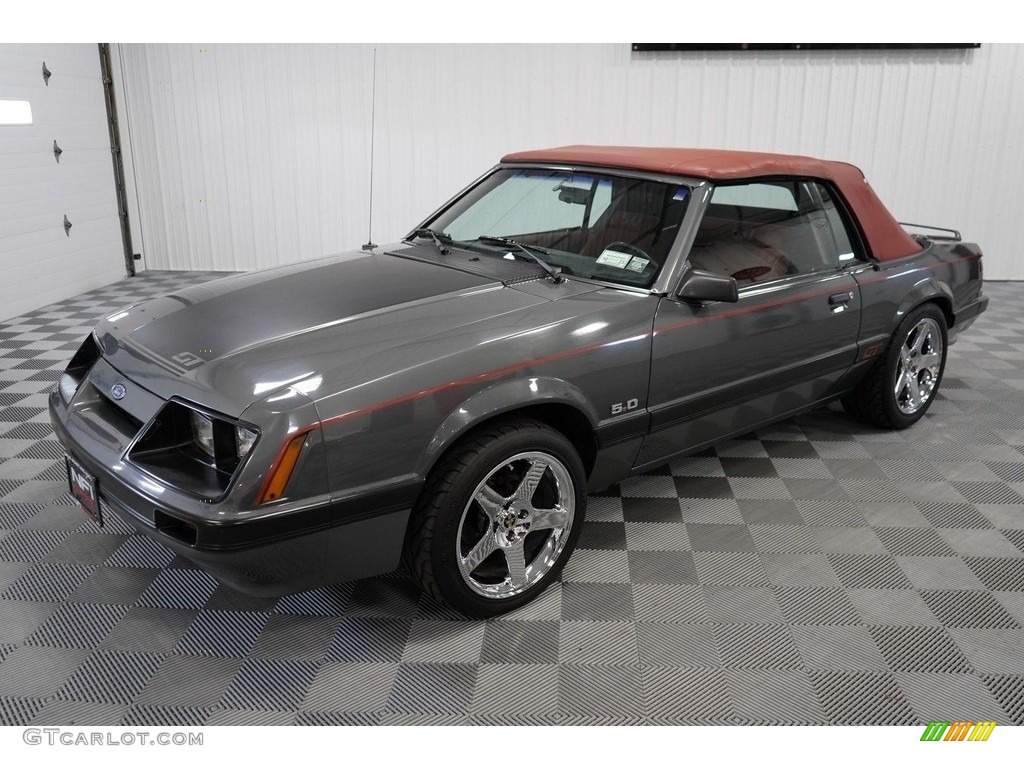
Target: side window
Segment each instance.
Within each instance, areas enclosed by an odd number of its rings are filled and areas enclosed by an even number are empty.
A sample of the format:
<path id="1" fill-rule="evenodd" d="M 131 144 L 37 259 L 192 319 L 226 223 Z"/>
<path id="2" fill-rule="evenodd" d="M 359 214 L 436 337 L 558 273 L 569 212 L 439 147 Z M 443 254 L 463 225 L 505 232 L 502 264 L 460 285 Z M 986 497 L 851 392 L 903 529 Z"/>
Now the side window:
<path id="1" fill-rule="evenodd" d="M 815 181 L 786 180 L 717 186 L 696 235 L 689 259 L 693 267 L 734 277 L 740 287 L 796 275 L 806 274 L 837 268 L 841 254 L 853 254 L 847 237 L 845 248 L 839 243 L 821 193 L 824 188 Z M 828 198 L 834 213 L 839 219 L 839 213 Z"/>
<path id="2" fill-rule="evenodd" d="M 847 226 L 828 188 L 824 185 L 817 183 L 816 188 L 820 196 L 833 239 L 836 260 L 841 264 L 847 263 L 857 258 Z"/>
<path id="3" fill-rule="evenodd" d="M 788 185 L 761 183 L 754 183 L 740 186 L 720 186 L 716 188 L 713 195 L 712 202 L 724 205 L 732 205 L 763 208 L 779 211 L 797 211 L 797 202 L 795 196 L 794 189 Z"/>

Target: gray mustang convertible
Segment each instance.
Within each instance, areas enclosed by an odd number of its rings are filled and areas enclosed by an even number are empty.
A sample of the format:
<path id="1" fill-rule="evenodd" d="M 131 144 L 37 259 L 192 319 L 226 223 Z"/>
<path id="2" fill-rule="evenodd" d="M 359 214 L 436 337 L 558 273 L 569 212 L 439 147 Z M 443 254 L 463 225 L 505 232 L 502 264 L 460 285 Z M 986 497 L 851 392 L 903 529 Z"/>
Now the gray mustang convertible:
<path id="1" fill-rule="evenodd" d="M 93 518 L 113 513 L 244 593 L 274 595 L 389 572 L 404 558 L 425 590 L 467 615 L 490 616 L 521 606 L 557 579 L 581 532 L 588 493 L 721 440 L 840 398 L 854 417 L 884 428 L 906 429 L 925 414 L 940 385 L 948 346 L 983 311 L 981 251 L 948 229 L 913 236 L 892 218 L 856 167 L 803 157 L 710 150 L 577 146 L 512 154 L 414 229 L 402 243 L 227 278 L 129 307 L 102 320 L 71 360 L 48 403 L 55 431 L 66 449 L 70 488 Z"/>

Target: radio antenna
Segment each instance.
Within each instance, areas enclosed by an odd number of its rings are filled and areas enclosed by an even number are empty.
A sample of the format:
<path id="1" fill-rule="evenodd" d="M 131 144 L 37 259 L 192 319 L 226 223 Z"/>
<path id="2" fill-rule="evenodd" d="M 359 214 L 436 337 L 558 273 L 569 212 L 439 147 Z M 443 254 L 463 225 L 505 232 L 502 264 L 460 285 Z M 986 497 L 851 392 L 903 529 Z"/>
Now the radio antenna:
<path id="1" fill-rule="evenodd" d="M 372 240 L 373 183 L 374 167 L 375 112 L 376 86 L 376 66 L 377 50 L 375 46 L 373 50 L 372 81 L 371 106 L 370 165 L 369 179 L 368 230 L 368 242 L 362 246 L 362 250 L 371 251 L 377 247 Z"/>

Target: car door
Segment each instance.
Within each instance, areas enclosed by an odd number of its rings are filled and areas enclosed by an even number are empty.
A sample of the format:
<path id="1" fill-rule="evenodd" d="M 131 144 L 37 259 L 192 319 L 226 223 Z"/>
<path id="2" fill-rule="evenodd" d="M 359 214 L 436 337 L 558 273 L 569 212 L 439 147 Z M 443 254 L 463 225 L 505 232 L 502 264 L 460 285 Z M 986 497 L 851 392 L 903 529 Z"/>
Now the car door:
<path id="1" fill-rule="evenodd" d="M 843 270 L 852 256 L 837 238 L 826 212 L 831 195 L 827 186 L 817 181 L 788 179 L 717 185 L 705 209 L 688 257 L 690 267 L 733 277 L 737 280 L 739 302 L 689 302 L 670 295 L 661 300 L 655 319 L 650 390 L 651 429 L 637 460 L 638 467 L 652 466 L 673 456 L 788 415 L 827 398 L 856 358 L 861 302 L 856 281 Z"/>

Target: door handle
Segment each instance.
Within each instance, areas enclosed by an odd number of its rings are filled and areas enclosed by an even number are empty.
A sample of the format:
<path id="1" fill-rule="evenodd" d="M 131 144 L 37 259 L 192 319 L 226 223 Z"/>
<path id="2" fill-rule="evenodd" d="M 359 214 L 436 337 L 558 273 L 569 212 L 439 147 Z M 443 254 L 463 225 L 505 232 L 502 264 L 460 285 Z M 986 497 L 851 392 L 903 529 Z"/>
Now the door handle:
<path id="1" fill-rule="evenodd" d="M 849 303 L 853 298 L 852 290 L 844 292 L 832 294 L 829 298 L 832 313 L 837 313 L 845 311 Z"/>

